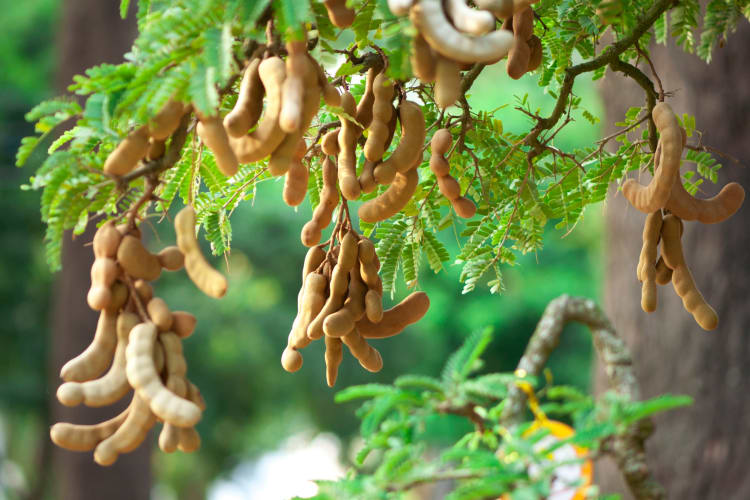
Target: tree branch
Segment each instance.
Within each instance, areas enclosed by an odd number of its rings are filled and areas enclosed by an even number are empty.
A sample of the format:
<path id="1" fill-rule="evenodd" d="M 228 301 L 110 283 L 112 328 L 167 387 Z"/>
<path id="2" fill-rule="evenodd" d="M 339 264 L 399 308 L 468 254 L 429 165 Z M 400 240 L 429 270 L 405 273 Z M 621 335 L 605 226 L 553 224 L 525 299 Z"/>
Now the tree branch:
<path id="1" fill-rule="evenodd" d="M 519 362 L 517 369 L 521 373 L 533 375 L 540 374 L 550 355 L 557 346 L 564 327 L 568 322 L 579 322 L 589 327 L 597 354 L 604 367 L 611 386 L 614 391 L 634 401 L 640 400 L 640 391 L 633 369 L 631 356 L 627 347 L 600 308 L 591 300 L 564 295 L 549 303 L 528 343 L 524 354 Z M 643 419 L 633 424 L 623 433 L 613 437 L 612 452 L 635 498 L 642 500 L 661 500 L 667 498 L 663 488 L 652 477 L 646 462 L 645 451 L 645 441 L 654 428 L 650 419 Z M 526 395 L 518 386 L 511 384 L 501 420 L 506 426 L 519 423 L 525 409 Z"/>
<path id="2" fill-rule="evenodd" d="M 618 58 L 610 63 L 610 68 L 614 71 L 618 71 L 623 73 L 635 81 L 638 85 L 642 87 L 646 94 L 648 116 L 649 144 L 651 151 L 655 152 L 658 140 L 656 131 L 656 127 L 651 114 L 656 102 L 658 96 L 653 83 L 640 69 L 635 66 L 621 60 Z"/>

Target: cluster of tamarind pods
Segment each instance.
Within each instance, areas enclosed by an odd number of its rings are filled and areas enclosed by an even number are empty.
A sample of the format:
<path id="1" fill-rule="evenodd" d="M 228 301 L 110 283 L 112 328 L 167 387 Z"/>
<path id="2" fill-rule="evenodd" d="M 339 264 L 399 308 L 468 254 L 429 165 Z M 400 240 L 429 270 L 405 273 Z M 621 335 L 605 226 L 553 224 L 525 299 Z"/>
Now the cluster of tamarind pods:
<path id="1" fill-rule="evenodd" d="M 87 297 L 88 306 L 101 313 L 93 340 L 85 350 L 62 367 L 60 375 L 64 382 L 58 389 L 57 398 L 63 405 L 99 407 L 113 404 L 133 390 L 131 403 L 123 412 L 111 419 L 94 425 L 57 423 L 50 430 L 51 440 L 61 447 L 76 451 L 94 451 L 94 460 L 101 465 L 112 465 L 120 454 L 130 452 L 140 445 L 158 419 L 164 424 L 159 437 L 159 447 L 166 452 L 192 452 L 200 447 L 200 437 L 194 427 L 201 417 L 205 404 L 199 390 L 187 377 L 187 365 L 183 355 L 182 340 L 193 334 L 197 319 L 187 311 L 171 311 L 164 300 L 155 296 L 150 282 L 156 280 L 163 270 L 176 271 L 184 266 L 189 276 L 199 289 L 217 299 L 226 293 L 226 278 L 210 266 L 201 253 L 195 234 L 195 216 L 192 207 L 186 207 L 174 219 L 178 245 L 166 247 L 157 254 L 150 253 L 142 244 L 140 229 L 130 222 L 116 227 L 112 220 L 98 228 L 93 241 L 95 260 L 91 270 L 92 284 Z"/>
<path id="2" fill-rule="evenodd" d="M 665 285 L 671 281 L 676 292 L 681 297 L 685 309 L 692 314 L 697 324 L 706 330 L 714 330 L 718 324 L 718 317 L 715 311 L 705 300 L 696 285 L 684 257 L 681 244 L 683 221 L 697 221 L 707 224 L 722 222 L 733 215 L 741 206 L 745 197 L 745 191 L 737 182 L 726 184 L 717 195 L 708 199 L 698 199 L 685 190 L 680 177 L 681 156 L 688 137 L 668 103 L 658 102 L 652 112 L 652 117 L 660 135 L 658 145 L 654 154 L 654 176 L 648 185 L 644 186 L 634 179 L 627 180 L 623 186 L 623 194 L 636 209 L 647 214 L 643 232 L 643 243 L 637 270 L 637 277 L 642 283 L 642 309 L 647 312 L 655 312 L 657 305 L 657 284 Z M 661 240 L 661 255 L 657 260 L 658 246 Z"/>

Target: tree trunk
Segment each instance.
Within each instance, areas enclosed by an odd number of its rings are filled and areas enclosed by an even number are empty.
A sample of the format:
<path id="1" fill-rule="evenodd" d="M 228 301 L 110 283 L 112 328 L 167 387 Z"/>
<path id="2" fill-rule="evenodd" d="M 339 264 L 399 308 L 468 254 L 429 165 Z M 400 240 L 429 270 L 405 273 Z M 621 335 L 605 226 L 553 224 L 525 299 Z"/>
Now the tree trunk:
<path id="1" fill-rule="evenodd" d="M 93 239 L 93 222 L 84 234 L 74 240 L 66 236 L 63 249 L 63 268 L 59 276 L 54 300 L 51 381 L 51 417 L 53 422 L 95 423 L 113 416 L 127 405 L 128 396 L 116 407 L 92 409 L 84 407 L 66 408 L 59 404 L 54 396 L 54 390 L 59 384 L 58 374 L 62 364 L 82 351 L 90 343 L 99 316 L 86 305 L 86 292 L 90 284 L 89 272 L 93 259 L 91 248 L 84 245 Z M 95 0 L 66 0 L 63 5 L 62 22 L 58 44 L 60 48 L 56 86 L 59 93 L 63 93 L 72 80 L 73 75 L 81 73 L 88 67 L 105 62 L 118 63 L 129 48 L 135 35 L 135 25 L 132 12 L 127 21 L 120 20 L 118 2 Z M 151 481 L 150 473 L 150 446 L 146 443 L 136 451 L 121 456 L 112 467 L 102 467 L 93 462 L 92 453 L 76 453 L 54 447 L 53 466 L 56 480 L 54 498 L 77 500 L 121 499 L 136 500 L 149 498 Z"/>
<path id="2" fill-rule="evenodd" d="M 708 334 L 699 328 L 669 285 L 659 288 L 659 303 L 657 312 L 648 315 L 640 309 L 640 285 L 635 275 L 645 215 L 628 206 L 621 193 L 612 195 L 607 212 L 607 273 L 605 306 L 610 318 L 630 346 L 644 398 L 666 393 L 691 395 L 695 401 L 692 407 L 669 412 L 656 418 L 656 431 L 647 443 L 649 463 L 657 479 L 664 485 L 672 499 L 724 500 L 750 498 L 750 476 L 747 472 L 750 461 L 750 400 L 744 395 L 750 384 L 750 344 L 747 337 L 750 314 L 746 301 L 750 291 L 750 232 L 750 208 L 747 202 L 734 217 L 720 224 L 704 225 L 696 222 L 686 223 L 683 244 L 685 256 L 700 290 L 719 315 L 720 321 L 717 331 Z M 705 132 L 704 143 L 737 157 L 750 166 L 750 122 L 747 115 L 750 110 L 750 66 L 746 51 L 750 44 L 750 26 L 743 21 L 740 29 L 727 40 L 726 47 L 716 50 L 713 62 L 707 66 L 695 56 L 687 55 L 673 46 L 655 48 L 653 60 L 666 89 L 675 93 L 669 100 L 677 114 L 687 113 L 696 116 L 697 128 Z M 643 102 L 643 94 L 634 87 L 627 90 L 620 75 L 611 75 L 604 89 L 608 124 L 620 120 L 627 106 Z M 750 170 L 723 159 L 724 168 L 719 172 L 719 184 L 703 183 L 700 196 L 712 196 L 728 181 L 737 181 L 750 190 Z M 626 492 L 618 473 L 611 464 L 598 464 L 597 479 L 604 492 Z M 599 371 L 596 385 L 599 393 L 606 388 L 604 375 Z"/>

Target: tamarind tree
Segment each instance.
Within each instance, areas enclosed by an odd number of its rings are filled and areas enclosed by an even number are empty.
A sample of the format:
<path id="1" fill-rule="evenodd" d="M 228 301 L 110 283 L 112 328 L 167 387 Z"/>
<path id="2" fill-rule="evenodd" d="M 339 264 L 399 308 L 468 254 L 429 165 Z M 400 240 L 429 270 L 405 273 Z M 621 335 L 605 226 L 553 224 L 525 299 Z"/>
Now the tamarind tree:
<path id="1" fill-rule="evenodd" d="M 102 315 L 91 346 L 63 367 L 57 398 L 65 405 L 107 405 L 135 389 L 130 408 L 112 420 L 93 426 L 62 423 L 51 428 L 52 441 L 71 450 L 94 451 L 94 459 L 104 466 L 138 446 L 158 419 L 164 422 L 158 443 L 164 452 L 197 450 L 201 441 L 194 428 L 205 406 L 198 388 L 189 381 L 181 343 L 197 326 L 189 312 L 171 311 L 150 285 L 165 270 L 185 269 L 196 287 L 211 297 L 222 298 L 228 280 L 205 260 L 195 234 L 202 229 L 215 256 L 231 251 L 233 211 L 242 203 L 252 203 L 260 184 L 284 176 L 283 202 L 295 208 L 309 198 L 312 218 L 301 230 L 301 243 L 310 249 L 304 262 L 298 309 L 280 361 L 289 373 L 302 369 L 301 348 L 324 338 L 327 384 L 334 386 L 345 345 L 366 371 L 379 371 L 384 361 L 368 340 L 394 336 L 426 314 L 429 294 L 417 290 L 392 309 L 383 310 L 383 298 L 402 279 L 407 288 L 418 288 L 422 263 L 437 273 L 452 261 L 460 265 L 464 294 L 482 285 L 497 293 L 503 289 L 502 267 L 542 247 L 545 228 L 552 222 L 559 231 L 573 231 L 588 205 L 604 201 L 611 185 L 623 182 L 623 194 L 636 209 L 648 214 L 636 276 L 643 283 L 642 308 L 649 313 L 657 307 L 657 284 L 671 284 L 699 325 L 709 331 L 719 319 L 695 284 L 680 245 L 683 221 L 718 223 L 734 214 L 744 202 L 744 188 L 733 182 L 708 201 L 696 197 L 703 180 L 715 182 L 724 154 L 705 143 L 690 110 L 673 111 L 648 48 L 673 36 L 682 48 L 707 60 L 750 11 L 748 1 L 711 0 L 703 11 L 697 1 L 429 0 L 140 0 L 137 5 L 138 37 L 123 64 L 98 66 L 75 78 L 71 88 L 85 103 L 62 97 L 42 102 L 27 114 L 39 134 L 22 140 L 16 163 L 34 171 L 26 188 L 40 191 L 47 260 L 56 269 L 66 229 L 80 235 L 89 224 L 97 224 L 88 304 Z M 589 460 L 601 453 L 613 453 L 633 493 L 640 498 L 664 498 L 664 491 L 650 478 L 643 454 L 650 414 L 688 403 L 685 398 L 666 396 L 641 402 L 626 348 L 602 313 L 589 301 L 564 297 L 551 303 L 515 373 L 473 376 L 491 333 L 477 332 L 447 363 L 442 379 L 403 375 L 392 386 L 368 385 L 345 389 L 337 399 L 368 398 L 360 413 L 365 444 L 357 461 L 380 449 L 379 463 L 336 483 L 321 483 L 320 498 L 385 498 L 434 482 L 454 480 L 451 498 L 540 498 L 565 489 L 594 496 Z M 567 321 L 580 321 L 589 327 L 615 391 L 599 402 L 570 388 L 545 384 L 542 368 Z M 578 77 L 603 78 L 609 68 L 608 78 L 632 78 L 643 90 L 643 102 L 634 102 L 614 133 L 582 149 L 564 150 L 555 140 L 574 120 L 600 121 L 574 92 Z M 478 76 L 492 64 L 505 64 L 509 78 L 534 77 L 554 101 L 548 113 L 526 96 L 517 96 L 515 109 L 528 118 L 529 128 L 519 135 L 503 129 L 503 110 L 475 111 L 467 99 Z M 475 428 L 435 460 L 425 459 L 424 430 L 435 413 L 464 416 Z M 175 219 L 176 245 L 151 254 L 140 240 L 150 218 L 168 218 L 173 205 L 185 205 Z M 461 253 L 452 256 L 441 240 L 443 232 L 457 234 Z M 643 168 L 654 175 L 646 187 L 626 174 Z M 561 430 L 546 419 L 551 412 L 574 424 Z M 573 478 L 560 478 L 560 467 L 574 463 L 579 471 Z M 523 423 L 527 403 L 535 419 Z M 121 0 L 121 13 L 128 12 L 130 0 Z"/>

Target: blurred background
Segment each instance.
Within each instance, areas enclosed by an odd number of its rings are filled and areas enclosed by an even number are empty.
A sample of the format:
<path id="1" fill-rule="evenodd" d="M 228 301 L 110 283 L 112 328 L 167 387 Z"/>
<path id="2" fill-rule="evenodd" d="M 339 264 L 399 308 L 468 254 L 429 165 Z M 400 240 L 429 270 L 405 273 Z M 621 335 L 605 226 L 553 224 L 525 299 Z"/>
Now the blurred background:
<path id="1" fill-rule="evenodd" d="M 731 353 L 716 344 L 738 338 L 749 314 L 743 300 L 721 290 L 748 291 L 747 266 L 735 273 L 720 265 L 728 252 L 747 265 L 746 242 L 739 237 L 711 246 L 691 240 L 702 249 L 696 260 L 709 260 L 714 270 L 695 273 L 710 302 L 718 303 L 721 318 L 735 317 L 709 340 L 684 318 L 680 302 L 669 296 L 657 315 L 647 319 L 638 309 L 639 287 L 633 272 L 639 249 L 641 216 L 619 204 L 589 208 L 582 223 L 569 235 L 550 226 L 543 252 L 522 257 L 518 266 L 504 269 L 506 292 L 492 297 L 484 287 L 462 296 L 457 265 L 435 276 L 425 267 L 418 287 L 429 294 L 433 305 L 425 318 L 398 337 L 375 344 L 386 362 L 380 374 L 365 373 L 351 357 L 345 357 L 336 389 L 325 386 L 322 346 L 317 342 L 304 351 L 305 365 L 296 375 L 282 371 L 279 361 L 294 314 L 304 248 L 299 242 L 299 230 L 311 214 L 308 201 L 296 211 L 280 203 L 281 182 L 268 182 L 233 215 L 233 250 L 226 260 L 231 288 L 225 299 L 217 302 L 200 294 L 182 273 L 163 275 L 155 289 L 175 309 L 192 311 L 199 319 L 197 332 L 184 343 L 190 378 L 200 387 L 209 407 L 198 427 L 204 443 L 200 451 L 190 455 L 161 453 L 155 445 L 156 433 L 135 453 L 121 457 L 112 469 L 96 467 L 90 453 L 79 454 L 53 448 L 47 428 L 58 419 L 90 424 L 114 414 L 116 410 L 63 409 L 54 399 L 60 365 L 89 343 L 97 317 L 84 305 L 91 255 L 86 234 L 64 248 L 63 272 L 50 274 L 42 254 L 43 227 L 39 220 L 37 193 L 19 189 L 32 173 L 12 166 L 20 138 L 33 132 L 23 114 L 43 98 L 63 93 L 73 75 L 101 62 L 120 62 L 135 34 L 131 21 L 119 20 L 117 2 L 96 0 L 27 0 L 21 3 L 2 0 L 0 68 L 0 211 L 5 215 L 0 223 L 0 407 L 0 499 L 91 498 L 217 499 L 278 499 L 315 494 L 311 479 L 334 479 L 345 473 L 357 444 L 356 406 L 333 403 L 334 390 L 363 382 L 389 382 L 400 373 L 437 374 L 446 358 L 473 330 L 492 324 L 497 338 L 486 357 L 488 371 L 512 371 L 546 303 L 562 293 L 588 296 L 605 303 L 617 326 L 647 361 L 639 372 L 648 396 L 661 392 L 687 393 L 702 398 L 680 426 L 683 431 L 711 419 L 707 388 L 693 384 L 701 366 L 716 388 L 725 387 L 727 366 L 737 366 L 731 386 L 750 381 L 748 348 L 735 343 Z M 602 388 L 592 382 L 592 349 L 586 330 L 571 327 L 549 365 L 556 381 L 589 390 Z M 485 71 L 473 88 L 471 106 L 492 110 L 528 93 L 532 102 L 544 106 L 552 103 L 531 78 L 511 82 L 500 65 Z M 703 450 L 711 439 L 713 454 L 706 458 L 718 473 L 733 477 L 733 492 L 746 491 L 748 480 L 731 474 L 730 459 L 750 458 L 748 447 L 739 449 L 714 428 L 692 446 Z M 591 144 L 604 132 L 584 120 L 576 120 L 557 144 L 564 149 Z M 643 100 L 633 89 L 623 86 L 603 91 L 614 123 L 626 107 Z M 435 443 L 448 443 L 467 430 L 459 420 L 446 417 L 433 425 Z M 697 467 L 695 461 L 677 464 L 667 455 L 657 469 L 662 480 L 683 484 L 680 472 Z M 590 103 L 586 107 L 604 111 L 599 91 L 591 81 L 576 83 L 576 93 Z M 509 107 L 501 112 L 505 128 L 521 132 L 529 122 Z M 154 248 L 174 243 L 172 229 L 164 223 L 151 238 Z M 737 123 L 740 131 L 725 143 L 728 150 L 743 158 L 739 138 L 748 136 L 748 125 Z M 739 418 L 746 398 L 727 409 L 738 432 L 749 427 Z M 687 97 L 702 84 L 675 79 L 669 88 L 680 86 Z M 722 369 L 706 368 L 701 349 L 724 361 Z M 445 230 L 444 241 L 455 257 L 458 247 L 453 233 Z M 671 358 L 682 343 L 684 360 L 678 369 Z M 732 392 L 716 389 L 711 398 L 728 401 Z M 748 112 L 750 103 L 745 92 L 738 97 Z M 656 343 L 640 340 L 645 334 L 661 337 Z M 743 498 L 687 495 L 678 498 Z M 408 293 L 401 284 L 395 301 Z M 748 216 L 746 207 L 732 224 Z"/>

